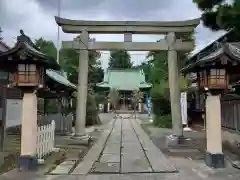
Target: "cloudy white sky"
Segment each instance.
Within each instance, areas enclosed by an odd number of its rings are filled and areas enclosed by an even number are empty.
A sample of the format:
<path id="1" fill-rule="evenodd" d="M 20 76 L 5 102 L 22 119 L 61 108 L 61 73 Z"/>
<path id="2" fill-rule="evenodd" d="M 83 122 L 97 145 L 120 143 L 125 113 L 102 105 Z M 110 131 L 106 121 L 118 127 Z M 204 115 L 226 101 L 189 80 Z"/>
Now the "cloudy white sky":
<path id="1" fill-rule="evenodd" d="M 200 17 L 201 13 L 192 2 L 192 0 L 61 0 L 61 17 L 72 19 L 91 20 L 154 20 L 159 21 L 170 20 L 185 20 Z M 41 37 L 47 40 L 51 40 L 57 45 L 57 26 L 53 17 L 57 14 L 57 4 L 58 0 L 0 0 L 0 25 L 3 31 L 2 35 L 6 43 L 11 46 L 15 43 L 16 38 L 19 34 L 19 30 L 23 29 L 25 33 L 33 39 Z M 197 49 L 200 49 L 210 42 L 214 40 L 224 32 L 212 32 L 201 25 L 199 25 L 196 30 L 195 36 L 196 36 Z M 123 41 L 123 35 L 94 35 L 97 41 Z M 133 41 L 155 41 L 161 37 L 157 36 L 143 36 L 137 35 L 133 37 Z M 133 59 L 138 63 L 145 59 L 144 52 L 133 52 Z M 71 40 L 75 35 L 67 34 L 60 32 L 60 40 Z M 107 64 L 108 53 L 103 53 L 102 61 L 105 67 Z"/>

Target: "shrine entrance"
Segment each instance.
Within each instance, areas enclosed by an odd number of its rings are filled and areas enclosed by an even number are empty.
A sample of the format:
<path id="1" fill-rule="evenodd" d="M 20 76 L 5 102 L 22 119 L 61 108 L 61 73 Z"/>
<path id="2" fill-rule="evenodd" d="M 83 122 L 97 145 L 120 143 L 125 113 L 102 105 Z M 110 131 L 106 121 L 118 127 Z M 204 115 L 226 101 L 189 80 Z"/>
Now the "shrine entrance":
<path id="1" fill-rule="evenodd" d="M 62 27 L 63 32 L 68 33 L 82 34 L 73 41 L 63 41 L 63 48 L 76 49 L 74 50 L 80 51 L 79 72 L 78 95 L 77 110 L 76 131 L 84 131 L 77 134 L 85 134 L 84 130 L 81 126 L 85 125 L 87 89 L 88 73 L 88 50 L 116 50 L 139 51 L 167 51 L 168 53 L 169 81 L 171 106 L 173 129 L 174 134 L 177 138 L 183 136 L 183 133 L 181 117 L 180 96 L 180 85 L 179 64 L 177 53 L 177 51 L 191 51 L 194 47 L 194 42 L 184 40 L 184 35 L 194 32 L 196 26 L 200 23 L 200 19 L 196 19 L 184 21 L 172 21 L 168 22 L 148 21 L 95 21 L 73 20 L 55 17 L 57 24 Z M 105 42 L 89 41 L 89 34 L 124 34 L 124 42 Z M 165 38 L 157 42 L 132 42 L 132 34 L 162 34 L 166 35 Z"/>
<path id="2" fill-rule="evenodd" d="M 132 110 L 132 106 L 131 103 L 132 105 L 131 98 L 131 92 L 129 91 L 124 91 L 122 92 L 121 93 L 119 103 L 119 110 Z"/>

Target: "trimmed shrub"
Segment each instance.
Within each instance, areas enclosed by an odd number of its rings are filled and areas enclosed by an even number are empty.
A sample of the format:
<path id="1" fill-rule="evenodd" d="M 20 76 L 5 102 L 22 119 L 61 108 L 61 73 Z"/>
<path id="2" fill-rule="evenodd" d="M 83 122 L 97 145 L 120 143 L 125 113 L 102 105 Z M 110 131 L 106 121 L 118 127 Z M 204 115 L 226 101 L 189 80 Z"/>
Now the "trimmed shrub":
<path id="1" fill-rule="evenodd" d="M 171 115 L 167 114 L 169 115 L 156 116 L 155 114 L 153 124 L 158 127 L 165 128 L 172 128 L 172 122 Z"/>

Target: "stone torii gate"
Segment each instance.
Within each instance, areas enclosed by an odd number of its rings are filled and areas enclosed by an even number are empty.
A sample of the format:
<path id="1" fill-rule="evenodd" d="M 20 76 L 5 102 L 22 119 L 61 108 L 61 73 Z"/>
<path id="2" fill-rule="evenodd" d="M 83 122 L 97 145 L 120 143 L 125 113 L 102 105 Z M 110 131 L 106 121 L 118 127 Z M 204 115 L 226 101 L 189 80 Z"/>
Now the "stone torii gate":
<path id="1" fill-rule="evenodd" d="M 85 129 L 86 106 L 88 74 L 88 50 L 117 50 L 140 51 L 168 51 L 168 58 L 169 80 L 171 105 L 171 109 L 174 135 L 172 139 L 176 142 L 179 138 L 183 136 L 180 103 L 180 84 L 179 65 L 177 55 L 177 51 L 188 51 L 194 49 L 194 42 L 190 41 L 184 41 L 180 38 L 176 38 L 182 33 L 189 33 L 194 32 L 196 26 L 200 23 L 200 19 L 196 19 L 184 21 L 171 21 L 167 22 L 149 21 L 95 21 L 73 20 L 55 17 L 57 24 L 62 27 L 63 32 L 81 34 L 79 38 L 72 41 L 63 41 L 63 48 L 68 48 L 80 51 L 78 83 L 78 94 L 76 114 L 76 132 L 75 136 L 81 140 L 88 140 Z M 89 41 L 89 34 L 124 34 L 124 42 L 101 42 Z M 166 38 L 158 42 L 132 42 L 132 34 L 166 34 Z"/>

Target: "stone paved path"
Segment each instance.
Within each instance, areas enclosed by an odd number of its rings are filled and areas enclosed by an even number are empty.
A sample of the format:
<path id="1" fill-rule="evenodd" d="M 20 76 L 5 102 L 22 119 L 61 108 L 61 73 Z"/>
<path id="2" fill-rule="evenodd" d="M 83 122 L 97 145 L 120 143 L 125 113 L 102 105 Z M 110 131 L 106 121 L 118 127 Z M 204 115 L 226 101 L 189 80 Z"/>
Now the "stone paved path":
<path id="1" fill-rule="evenodd" d="M 92 156 L 83 160 L 79 165 L 73 172 L 73 174 L 101 173 L 116 173 L 120 174 L 127 173 L 141 173 L 164 172 L 177 172 L 177 170 L 155 146 L 149 138 L 147 134 L 143 131 L 139 124 L 136 120 L 129 118 L 129 115 L 125 115 L 116 119 L 109 131 L 109 135 L 102 138 L 103 139 L 97 146 L 94 151 L 95 159 Z M 86 170 L 82 171 L 84 166 Z M 105 143 L 102 142 L 105 140 Z M 85 165 L 88 164 L 88 167 Z"/>

